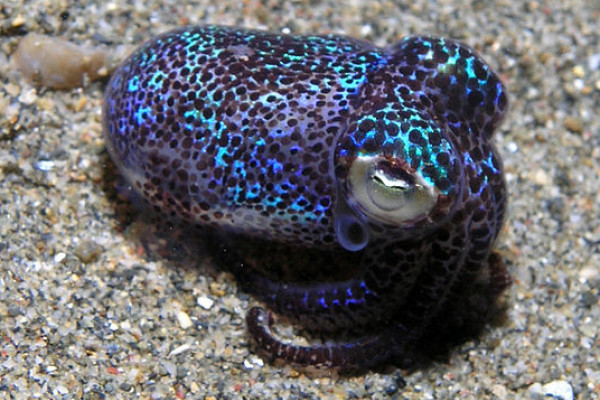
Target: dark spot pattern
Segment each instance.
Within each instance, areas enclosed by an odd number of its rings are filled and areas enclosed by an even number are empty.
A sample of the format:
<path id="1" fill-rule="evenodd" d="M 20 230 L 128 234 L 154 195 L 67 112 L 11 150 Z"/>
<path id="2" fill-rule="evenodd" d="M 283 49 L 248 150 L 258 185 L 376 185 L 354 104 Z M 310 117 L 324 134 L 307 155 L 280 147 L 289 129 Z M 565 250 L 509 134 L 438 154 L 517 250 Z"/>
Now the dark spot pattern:
<path id="1" fill-rule="evenodd" d="M 342 331 L 357 332 L 355 339 L 303 347 L 279 341 L 269 327 L 273 320 L 262 308 L 252 308 L 247 317 L 249 332 L 263 351 L 271 357 L 306 365 L 322 365 L 346 369 L 370 367 L 390 361 L 403 366 L 415 361 L 418 343 L 434 341 L 452 329 L 466 329 L 472 321 L 483 320 L 511 279 L 492 248 L 505 219 L 506 192 L 501 162 L 490 140 L 508 109 L 507 93 L 499 79 L 473 50 L 456 41 L 431 36 L 412 36 L 385 48 L 345 37 L 284 35 L 217 26 L 185 27 L 150 40 L 127 59 L 112 77 L 104 97 L 103 124 L 108 150 L 125 177 L 150 205 L 166 215 L 222 233 L 218 247 L 223 258 L 244 285 L 272 309 L 309 330 L 331 333 Z M 411 181 L 425 182 L 436 190 L 435 205 L 422 217 L 401 223 L 364 216 L 349 188 L 349 171 L 357 161 L 380 156 Z M 331 271 L 334 266 L 344 270 L 339 279 L 325 281 L 277 279 L 265 272 L 271 269 Z M 349 234 L 357 243 L 368 237 L 367 245 L 352 252 L 340 244 L 335 221 L 345 215 L 352 216 Z"/>

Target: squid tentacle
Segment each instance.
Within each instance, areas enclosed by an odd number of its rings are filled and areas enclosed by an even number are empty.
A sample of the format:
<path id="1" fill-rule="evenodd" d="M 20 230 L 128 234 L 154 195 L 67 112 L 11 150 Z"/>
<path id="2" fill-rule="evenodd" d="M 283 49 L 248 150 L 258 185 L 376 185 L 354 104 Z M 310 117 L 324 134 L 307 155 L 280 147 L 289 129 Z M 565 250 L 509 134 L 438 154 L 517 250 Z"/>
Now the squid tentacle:
<path id="1" fill-rule="evenodd" d="M 406 268 L 391 268 L 385 261 L 385 251 L 392 252 L 392 249 L 383 249 L 380 255 L 372 257 L 372 265 L 349 279 L 331 282 L 292 282 L 274 281 L 257 270 L 249 263 L 241 260 L 237 253 L 221 245 L 220 257 L 223 264 L 230 269 L 246 290 L 252 293 L 262 301 L 272 310 L 286 317 L 299 325 L 311 330 L 332 332 L 351 329 L 358 330 L 381 324 L 389 320 L 399 308 L 398 297 L 408 289 L 418 277 L 418 272 L 427 261 L 427 251 L 422 251 L 429 243 L 420 243 L 404 244 L 404 246 L 414 245 L 414 257 Z"/>
<path id="2" fill-rule="evenodd" d="M 248 330 L 256 344 L 274 358 L 305 366 L 315 366 L 333 368 L 339 368 L 344 371 L 368 368 L 388 361 L 392 356 L 404 353 L 400 350 L 414 339 L 405 327 L 398 325 L 386 329 L 376 335 L 363 336 L 350 341 L 329 343 L 318 345 L 303 346 L 284 342 L 276 337 L 271 328 L 274 323 L 272 315 L 259 307 L 252 307 L 248 313 L 246 319 Z"/>

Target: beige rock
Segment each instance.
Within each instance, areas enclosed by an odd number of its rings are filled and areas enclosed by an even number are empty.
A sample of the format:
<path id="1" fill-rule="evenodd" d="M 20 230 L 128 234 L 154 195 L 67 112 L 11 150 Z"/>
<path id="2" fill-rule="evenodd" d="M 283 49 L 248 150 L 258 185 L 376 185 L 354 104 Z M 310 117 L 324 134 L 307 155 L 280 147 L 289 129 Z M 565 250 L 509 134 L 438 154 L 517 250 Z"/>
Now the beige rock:
<path id="1" fill-rule="evenodd" d="M 103 47 L 92 48 L 76 45 L 60 38 L 52 37 L 31 33 L 21 40 L 13 56 L 14 65 L 24 74 L 26 78 L 36 85 L 59 89 L 68 89 L 83 86 L 86 80 L 92 81 L 105 76 L 109 73 L 108 62 L 108 51 Z"/>

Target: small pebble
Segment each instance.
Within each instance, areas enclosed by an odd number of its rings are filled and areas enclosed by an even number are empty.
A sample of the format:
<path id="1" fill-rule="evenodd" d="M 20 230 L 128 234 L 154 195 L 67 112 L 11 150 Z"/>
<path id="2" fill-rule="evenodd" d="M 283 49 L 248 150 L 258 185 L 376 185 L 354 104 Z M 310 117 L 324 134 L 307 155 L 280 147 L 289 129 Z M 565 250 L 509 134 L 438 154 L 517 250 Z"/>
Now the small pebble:
<path id="1" fill-rule="evenodd" d="M 555 399 L 562 400 L 573 400 L 574 396 L 572 386 L 567 382 L 563 380 L 557 380 L 549 383 L 543 386 L 543 391 L 547 397 L 549 396 Z"/>
<path id="2" fill-rule="evenodd" d="M 200 388 L 198 384 L 195 382 L 191 382 L 190 387 L 190 392 L 194 394 L 199 392 Z"/>
<path id="3" fill-rule="evenodd" d="M 18 27 L 24 24 L 25 22 L 25 21 L 24 17 L 20 14 L 18 14 L 12 21 L 11 23 L 13 27 Z"/>
<path id="4" fill-rule="evenodd" d="M 119 386 L 120 389 L 126 392 L 128 392 L 132 389 L 132 385 L 131 385 L 128 383 L 121 383 Z"/>
<path id="5" fill-rule="evenodd" d="M 537 382 L 529 386 L 528 390 L 529 396 L 531 400 L 541 400 L 545 397 L 543 391 L 542 385 L 538 382 Z"/>
<path id="6" fill-rule="evenodd" d="M 514 142 L 509 142 L 506 147 L 507 149 L 510 153 L 514 153 L 518 151 L 518 145 Z"/>
<path id="7" fill-rule="evenodd" d="M 182 329 L 187 329 L 193 326 L 193 322 L 190 317 L 186 312 L 182 311 L 178 311 L 177 314 L 177 319 L 179 324 Z"/>
<path id="8" fill-rule="evenodd" d="M 259 367 L 259 368 L 264 366 L 264 362 L 261 358 L 254 356 L 249 357 L 251 358 L 245 359 L 243 363 L 245 368 L 249 370 L 256 368 L 254 367 Z"/>
<path id="9" fill-rule="evenodd" d="M 583 129 L 583 124 L 581 120 L 581 119 L 574 117 L 568 116 L 564 119 L 563 123 L 564 127 L 570 131 L 574 133 L 582 133 Z"/>
<path id="10" fill-rule="evenodd" d="M 551 177 L 545 171 L 541 169 L 538 169 L 538 170 L 534 172 L 533 179 L 533 181 L 537 184 L 544 186 L 551 185 L 552 181 Z"/>
<path id="11" fill-rule="evenodd" d="M 191 345 L 187 344 L 182 344 L 184 345 L 179 346 L 172 350 L 169 354 L 169 356 L 175 356 L 185 352 L 191 349 Z"/>
<path id="12" fill-rule="evenodd" d="M 36 102 L 37 100 L 36 90 L 33 88 L 30 89 L 22 92 L 20 96 L 19 95 L 19 100 L 22 104 L 29 105 L 30 105 Z"/>
<path id="13" fill-rule="evenodd" d="M 556 380 L 542 386 L 540 383 L 535 383 L 530 386 L 528 390 L 530 397 L 530 399 L 535 400 L 553 399 L 562 400 L 574 400 L 573 390 L 570 384 L 563 380 Z"/>
<path id="14" fill-rule="evenodd" d="M 505 399 L 508 393 L 507 389 L 505 386 L 498 384 L 496 384 L 492 386 L 492 392 L 497 398 L 501 399 Z"/>
<path id="15" fill-rule="evenodd" d="M 57 264 L 61 263 L 66 257 L 66 253 L 62 252 L 61 252 L 54 254 L 54 262 Z"/>
<path id="16" fill-rule="evenodd" d="M 14 306 L 14 305 L 8 307 L 8 315 L 11 317 L 15 317 L 23 314 L 23 310 L 18 306 Z"/>
<path id="17" fill-rule="evenodd" d="M 69 392 L 67 388 L 61 385 L 60 385 L 56 387 L 56 392 L 61 395 L 65 395 Z"/>
<path id="18" fill-rule="evenodd" d="M 176 379 L 180 380 L 185 378 L 186 377 L 188 373 L 188 369 L 180 365 L 178 365 L 176 369 Z"/>
<path id="19" fill-rule="evenodd" d="M 53 160 L 39 160 L 35 165 L 35 166 L 38 170 L 46 172 L 50 171 L 54 169 L 57 163 Z"/>
<path id="20" fill-rule="evenodd" d="M 177 365 L 171 362 L 165 360 L 161 360 L 160 364 L 163 368 L 163 370 L 159 370 L 159 373 L 164 376 L 164 375 L 168 375 L 172 377 L 175 377 L 177 373 Z"/>
<path id="21" fill-rule="evenodd" d="M 214 300 L 211 299 L 205 296 L 201 296 L 197 298 L 197 304 L 201 307 L 206 310 L 208 310 L 212 308 L 214 304 Z"/>
<path id="22" fill-rule="evenodd" d="M 581 302 L 582 306 L 588 308 L 594 305 L 598 302 L 598 296 L 596 295 L 591 291 L 587 291 L 582 293 L 581 298 Z"/>
<path id="23" fill-rule="evenodd" d="M 101 246 L 94 242 L 90 240 L 85 240 L 80 242 L 76 249 L 76 256 L 84 263 L 90 263 L 98 259 L 103 250 Z"/>
<path id="24" fill-rule="evenodd" d="M 398 388 L 395 384 L 391 384 L 391 385 L 386 386 L 384 392 L 389 396 L 396 394 L 398 390 Z"/>
<path id="25" fill-rule="evenodd" d="M 588 60 L 588 66 L 590 70 L 594 71 L 600 69 L 600 53 L 596 53 L 592 55 L 591 55 Z"/>

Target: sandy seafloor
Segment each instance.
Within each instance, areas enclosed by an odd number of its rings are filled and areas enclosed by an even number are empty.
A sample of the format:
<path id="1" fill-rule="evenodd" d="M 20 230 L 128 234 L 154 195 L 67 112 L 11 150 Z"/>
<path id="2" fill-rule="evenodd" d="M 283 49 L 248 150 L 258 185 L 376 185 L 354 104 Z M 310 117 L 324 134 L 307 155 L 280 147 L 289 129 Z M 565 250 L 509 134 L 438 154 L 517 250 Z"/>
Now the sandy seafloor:
<path id="1" fill-rule="evenodd" d="M 567 399 L 570 387 L 576 399 L 600 399 L 600 68 L 600 2 L 579 0 L 529 1 L 366 1 L 300 0 L 287 2 L 246 0 L 196 1 L 184 6 L 178 1 L 91 2 L 3 0 L 0 4 L 0 296 L 0 398 L 107 399 L 131 398 L 154 399 L 315 399 L 500 399 L 541 398 L 543 391 Z M 7 64 L 23 32 L 61 35 L 76 43 L 136 45 L 157 34 L 181 25 L 215 23 L 298 33 L 342 33 L 386 45 L 408 34 L 432 33 L 460 39 L 477 49 L 502 77 L 512 97 L 511 113 L 495 137 L 504 161 L 510 196 L 508 221 L 497 245 L 516 281 L 509 290 L 507 322 L 452 350 L 449 360 L 410 373 L 392 368 L 353 377 L 310 376 L 288 366 L 271 366 L 250 352 L 243 322 L 244 312 L 256 301 L 241 290 L 231 276 L 214 267 L 209 251 L 200 244 L 191 250 L 198 265 L 189 265 L 176 243 L 152 254 L 142 236 L 146 229 L 137 218 L 123 218 L 125 203 L 110 197 L 107 161 L 101 130 L 102 82 L 69 91 L 35 89 Z"/>

